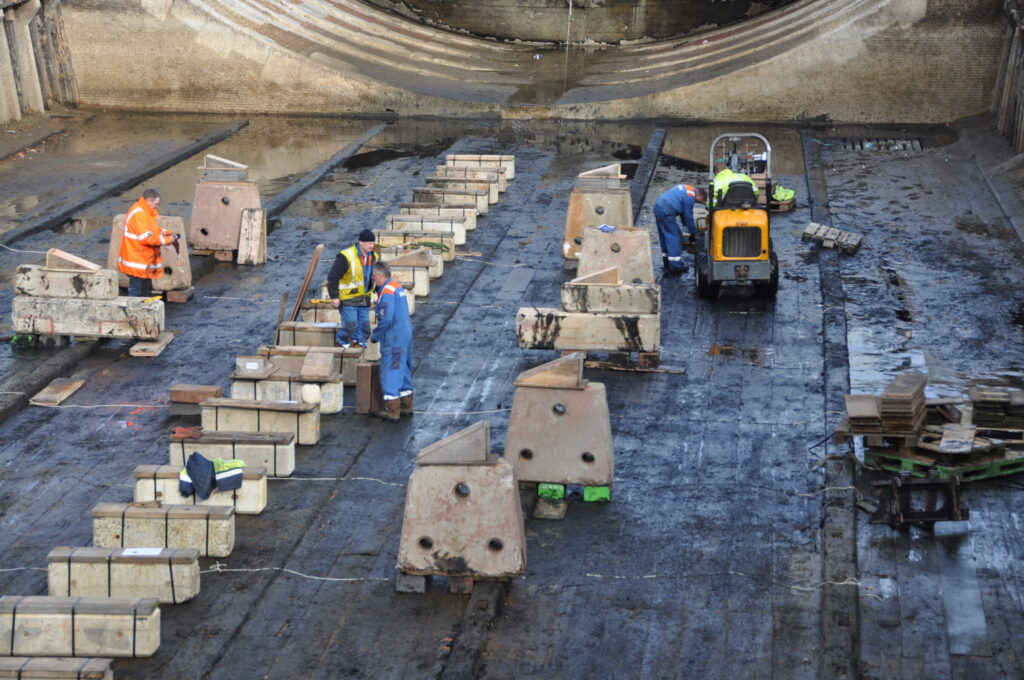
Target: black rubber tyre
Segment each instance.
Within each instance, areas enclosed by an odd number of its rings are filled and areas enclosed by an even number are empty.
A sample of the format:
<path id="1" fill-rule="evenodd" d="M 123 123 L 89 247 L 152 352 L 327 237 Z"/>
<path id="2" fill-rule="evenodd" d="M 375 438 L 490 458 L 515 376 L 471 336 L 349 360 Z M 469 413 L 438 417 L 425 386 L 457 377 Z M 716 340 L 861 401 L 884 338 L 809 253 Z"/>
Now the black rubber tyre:
<path id="1" fill-rule="evenodd" d="M 720 287 L 720 283 L 710 281 L 710 275 L 707 252 L 704 248 L 699 246 L 695 258 L 695 280 L 698 296 L 703 299 L 713 299 L 717 298 Z"/>
<path id="2" fill-rule="evenodd" d="M 777 294 L 779 286 L 779 269 L 777 255 L 773 250 L 769 253 L 770 269 L 770 281 L 754 284 L 754 291 L 756 295 L 768 299 L 774 299 Z"/>

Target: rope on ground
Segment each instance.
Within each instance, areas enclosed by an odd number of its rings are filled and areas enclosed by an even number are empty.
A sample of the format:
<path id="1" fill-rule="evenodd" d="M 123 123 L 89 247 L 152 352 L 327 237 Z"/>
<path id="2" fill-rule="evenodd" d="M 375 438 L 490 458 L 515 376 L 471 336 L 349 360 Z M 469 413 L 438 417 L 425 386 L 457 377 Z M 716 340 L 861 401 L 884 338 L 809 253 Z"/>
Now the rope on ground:
<path id="1" fill-rule="evenodd" d="M 455 259 L 472 262 L 482 263 L 493 266 L 499 266 L 515 268 L 528 266 L 523 263 L 514 264 L 499 263 L 478 259 L 471 258 L 464 256 L 460 256 L 456 255 Z"/>
<path id="2" fill-rule="evenodd" d="M 15 567 L 13 568 L 0 568 L 0 573 L 14 572 L 30 570 L 28 571 L 49 571 L 45 568 L 33 567 Z"/>
<path id="3" fill-rule="evenodd" d="M 13 252 L 20 253 L 36 254 L 47 255 L 47 251 L 23 250 L 12 248 L 6 245 L 0 244 L 0 247 Z"/>
<path id="4" fill-rule="evenodd" d="M 218 562 L 209 569 L 200 571 L 201 574 L 212 573 L 231 573 L 277 571 L 297 576 L 302 578 L 319 581 L 340 582 L 355 582 L 382 581 L 386 582 L 391 579 L 384 577 L 331 577 L 310 575 L 294 570 L 282 567 L 238 568 L 229 568 Z"/>
<path id="5" fill-rule="evenodd" d="M 390 482 L 375 478 L 367 477 L 270 477 L 269 481 L 338 481 L 342 482 L 355 481 L 369 481 L 378 483 L 383 485 L 399 487 L 407 486 L 403 483 Z"/>
<path id="6" fill-rule="evenodd" d="M 32 404 L 32 405 L 46 408 L 65 409 L 126 408 L 154 410 L 169 408 L 166 404 L 161 405 L 121 404 L 107 404 L 85 405 L 57 404 Z M 9 395 L 17 395 L 27 397 L 35 396 L 24 392 L 16 391 L 0 391 L 0 394 Z"/>

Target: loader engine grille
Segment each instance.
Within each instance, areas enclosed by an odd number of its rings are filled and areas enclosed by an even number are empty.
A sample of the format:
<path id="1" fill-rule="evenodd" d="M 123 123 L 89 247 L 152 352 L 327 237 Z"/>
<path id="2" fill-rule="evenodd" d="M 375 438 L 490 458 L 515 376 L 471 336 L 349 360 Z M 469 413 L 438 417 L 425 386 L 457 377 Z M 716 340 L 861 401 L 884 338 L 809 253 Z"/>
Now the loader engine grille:
<path id="1" fill-rule="evenodd" d="M 728 227 L 723 230 L 722 252 L 725 257 L 759 257 L 761 250 L 761 230 L 757 227 Z"/>

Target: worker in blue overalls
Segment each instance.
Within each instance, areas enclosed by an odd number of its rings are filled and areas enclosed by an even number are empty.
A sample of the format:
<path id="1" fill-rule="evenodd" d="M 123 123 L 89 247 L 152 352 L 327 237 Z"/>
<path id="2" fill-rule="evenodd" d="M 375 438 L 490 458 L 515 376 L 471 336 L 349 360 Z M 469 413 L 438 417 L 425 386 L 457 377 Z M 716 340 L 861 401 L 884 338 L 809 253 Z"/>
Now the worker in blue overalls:
<path id="1" fill-rule="evenodd" d="M 663 275 L 677 277 L 689 270 L 682 260 L 682 246 L 683 236 L 676 218 L 681 219 L 687 229 L 690 242 L 695 241 L 697 232 L 693 209 L 695 203 L 705 201 L 706 193 L 704 189 L 685 184 L 680 184 L 663 193 L 654 203 L 653 211 L 656 218 L 663 259 Z"/>
<path id="2" fill-rule="evenodd" d="M 372 415 L 394 423 L 399 421 L 401 415 L 413 415 L 412 356 L 412 328 L 406 292 L 402 286 L 391 277 L 390 265 L 379 262 L 374 266 L 372 277 L 379 294 L 376 310 L 376 325 L 371 336 L 371 341 L 380 343 L 380 379 L 384 405 L 382 410 L 374 411 Z"/>

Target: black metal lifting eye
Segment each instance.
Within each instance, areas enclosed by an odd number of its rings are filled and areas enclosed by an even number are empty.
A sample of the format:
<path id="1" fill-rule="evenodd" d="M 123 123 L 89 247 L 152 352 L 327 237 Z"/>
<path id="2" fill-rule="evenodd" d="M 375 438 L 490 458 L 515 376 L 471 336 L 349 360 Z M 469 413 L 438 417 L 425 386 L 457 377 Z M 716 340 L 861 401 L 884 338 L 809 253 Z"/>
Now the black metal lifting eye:
<path id="1" fill-rule="evenodd" d="M 564 405 L 560 403 L 556 403 L 552 408 L 553 412 L 558 415 L 563 415 L 566 413 L 566 409 Z"/>
<path id="2" fill-rule="evenodd" d="M 463 498 L 468 497 L 470 493 L 470 488 L 464 483 L 460 482 L 455 485 L 454 489 L 454 493 L 458 496 Z"/>
<path id="3" fill-rule="evenodd" d="M 503 542 L 498 538 L 491 538 L 488 542 L 488 548 L 495 552 L 500 552 L 503 548 Z"/>
<path id="4" fill-rule="evenodd" d="M 591 464 L 595 461 L 595 457 L 591 452 L 587 451 L 582 453 L 581 458 L 585 463 Z"/>
<path id="5" fill-rule="evenodd" d="M 529 449 L 522 449 L 520 453 L 520 457 L 525 460 L 531 460 L 533 457 L 533 451 Z"/>
<path id="6" fill-rule="evenodd" d="M 595 212 L 599 215 L 603 215 L 605 211 L 605 210 L 604 206 L 600 206 L 600 205 L 595 207 Z"/>
<path id="7" fill-rule="evenodd" d="M 224 196 L 220 199 L 223 205 L 229 205 L 230 203 L 230 199 L 226 196 Z"/>
<path id="8" fill-rule="evenodd" d="M 427 536 L 422 536 L 418 541 L 419 546 L 424 549 L 428 550 L 432 548 L 434 544 L 431 538 Z"/>
<path id="9" fill-rule="evenodd" d="M 617 253 L 621 251 L 621 247 L 619 243 L 612 243 L 610 247 L 611 251 Z"/>

